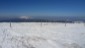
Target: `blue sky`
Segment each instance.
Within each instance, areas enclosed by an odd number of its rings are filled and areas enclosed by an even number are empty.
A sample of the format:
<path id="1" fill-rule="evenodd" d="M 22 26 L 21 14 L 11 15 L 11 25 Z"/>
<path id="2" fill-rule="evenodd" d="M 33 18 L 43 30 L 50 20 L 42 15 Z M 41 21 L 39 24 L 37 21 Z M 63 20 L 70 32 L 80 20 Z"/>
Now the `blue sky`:
<path id="1" fill-rule="evenodd" d="M 28 16 L 85 16 L 85 0 L 0 0 L 0 16 L 11 16 L 9 15 L 14 16 L 25 16 L 23 15 Z"/>

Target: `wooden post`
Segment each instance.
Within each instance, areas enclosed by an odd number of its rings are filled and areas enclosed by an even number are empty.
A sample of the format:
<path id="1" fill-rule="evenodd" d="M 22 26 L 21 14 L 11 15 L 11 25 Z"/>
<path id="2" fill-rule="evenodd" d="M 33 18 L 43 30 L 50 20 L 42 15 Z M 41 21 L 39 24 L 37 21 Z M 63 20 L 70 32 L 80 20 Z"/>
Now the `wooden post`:
<path id="1" fill-rule="evenodd" d="M 66 19 L 65 23 L 65 27 L 67 25 L 68 19 Z"/>
<path id="2" fill-rule="evenodd" d="M 10 23 L 10 29 L 12 27 L 11 24 L 11 20 Z"/>

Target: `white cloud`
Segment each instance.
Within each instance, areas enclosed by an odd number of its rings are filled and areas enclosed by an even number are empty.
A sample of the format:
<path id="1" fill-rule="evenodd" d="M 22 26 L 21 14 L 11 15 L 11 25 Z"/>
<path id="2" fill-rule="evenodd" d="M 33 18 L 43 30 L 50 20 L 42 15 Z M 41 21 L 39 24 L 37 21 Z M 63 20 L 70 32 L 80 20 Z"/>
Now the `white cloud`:
<path id="1" fill-rule="evenodd" d="M 21 19 L 30 19 L 32 17 L 28 16 L 20 16 Z"/>

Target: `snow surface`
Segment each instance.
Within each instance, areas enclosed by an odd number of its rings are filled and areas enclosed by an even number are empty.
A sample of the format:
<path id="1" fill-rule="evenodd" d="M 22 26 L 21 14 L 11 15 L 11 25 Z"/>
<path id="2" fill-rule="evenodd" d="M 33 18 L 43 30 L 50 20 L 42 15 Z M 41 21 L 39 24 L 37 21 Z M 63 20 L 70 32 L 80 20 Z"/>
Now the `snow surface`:
<path id="1" fill-rule="evenodd" d="M 85 24 L 81 23 L 67 23 L 65 27 L 65 23 L 38 23 L 32 22 L 28 23 L 22 22 L 24 23 L 12 23 L 12 25 L 10 28 L 10 23 L 0 23 L 0 48 L 85 48 Z"/>

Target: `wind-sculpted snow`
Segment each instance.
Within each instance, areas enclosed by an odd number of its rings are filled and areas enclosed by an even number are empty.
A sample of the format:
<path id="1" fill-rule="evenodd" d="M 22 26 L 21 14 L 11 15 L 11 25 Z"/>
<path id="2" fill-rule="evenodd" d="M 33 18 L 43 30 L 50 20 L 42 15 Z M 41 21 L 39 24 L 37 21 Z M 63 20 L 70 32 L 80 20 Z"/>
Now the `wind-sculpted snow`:
<path id="1" fill-rule="evenodd" d="M 12 23 L 10 28 L 10 23 L 0 23 L 0 48 L 85 48 L 85 27 L 83 23 L 77 24 L 79 23 L 70 24 L 72 23 L 67 23 L 66 25 L 63 23 Z"/>

